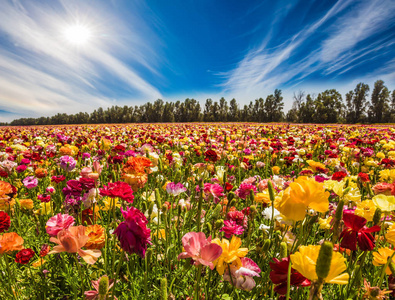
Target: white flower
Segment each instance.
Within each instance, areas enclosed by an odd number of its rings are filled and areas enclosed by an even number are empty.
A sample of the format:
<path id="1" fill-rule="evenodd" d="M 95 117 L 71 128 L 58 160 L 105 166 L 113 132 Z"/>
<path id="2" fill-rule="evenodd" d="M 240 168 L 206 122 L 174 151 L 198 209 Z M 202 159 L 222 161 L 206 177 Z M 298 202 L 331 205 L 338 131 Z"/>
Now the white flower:
<path id="1" fill-rule="evenodd" d="M 259 226 L 259 230 L 263 230 L 264 231 L 269 232 L 269 231 L 271 227 L 263 224 L 262 224 Z"/>
<path id="2" fill-rule="evenodd" d="M 272 218 L 272 207 L 268 207 L 263 210 L 262 214 L 265 219 L 267 219 L 271 220 Z M 279 218 L 281 218 L 281 214 L 278 210 L 274 208 L 274 217 L 273 217 L 274 219 Z"/>

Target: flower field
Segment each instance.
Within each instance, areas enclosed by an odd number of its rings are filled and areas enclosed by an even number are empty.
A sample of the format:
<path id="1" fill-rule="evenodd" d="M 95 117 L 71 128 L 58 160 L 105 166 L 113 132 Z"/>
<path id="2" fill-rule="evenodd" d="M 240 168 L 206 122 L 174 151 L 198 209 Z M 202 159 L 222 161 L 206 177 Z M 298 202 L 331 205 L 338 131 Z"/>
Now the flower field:
<path id="1" fill-rule="evenodd" d="M 24 127 L 2 127 L 0 133 L 0 299 L 265 299 L 390 299 L 395 293 L 395 129 L 387 126 L 334 126 L 270 124 L 155 124 Z"/>

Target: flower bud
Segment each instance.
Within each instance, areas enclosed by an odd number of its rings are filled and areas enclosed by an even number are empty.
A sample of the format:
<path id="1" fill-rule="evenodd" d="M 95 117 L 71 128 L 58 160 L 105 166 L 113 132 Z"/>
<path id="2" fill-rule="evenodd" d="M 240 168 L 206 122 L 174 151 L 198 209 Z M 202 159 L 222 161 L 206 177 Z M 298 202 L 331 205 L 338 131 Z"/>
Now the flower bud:
<path id="1" fill-rule="evenodd" d="M 250 208 L 250 212 L 254 214 L 257 212 L 257 209 L 255 205 L 251 205 Z"/>
<path id="2" fill-rule="evenodd" d="M 158 208 L 162 207 L 161 206 L 161 198 L 160 193 L 158 188 L 155 188 L 155 198 L 157 205 Z"/>
<path id="3" fill-rule="evenodd" d="M 266 239 L 265 241 L 262 249 L 265 254 L 269 249 L 271 245 L 271 241 L 270 239 Z"/>
<path id="4" fill-rule="evenodd" d="M 102 276 L 99 282 L 99 295 L 107 295 L 109 285 L 109 281 L 108 276 L 104 275 L 106 276 Z"/>
<path id="5" fill-rule="evenodd" d="M 377 208 L 375 211 L 373 218 L 373 221 L 374 225 L 380 224 L 379 223 L 381 219 L 381 216 L 382 212 L 380 208 Z"/>
<path id="6" fill-rule="evenodd" d="M 206 223 L 205 225 L 208 232 L 211 232 L 212 231 L 212 227 L 211 223 Z"/>
<path id="7" fill-rule="evenodd" d="M 338 203 L 338 204 L 335 215 L 335 219 L 336 221 L 340 221 L 342 219 L 343 213 L 344 201 L 342 198 Z"/>
<path id="8" fill-rule="evenodd" d="M 250 193 L 250 197 L 252 201 L 255 201 L 255 195 L 253 190 L 251 188 Z"/>
<path id="9" fill-rule="evenodd" d="M 151 202 L 149 206 L 148 212 L 148 216 L 151 216 L 152 214 L 155 203 L 153 202 Z"/>
<path id="10" fill-rule="evenodd" d="M 229 192 L 227 198 L 230 203 L 235 197 L 235 193 L 233 192 Z"/>
<path id="11" fill-rule="evenodd" d="M 160 299 L 163 300 L 168 300 L 167 291 L 167 280 L 166 278 L 162 278 L 160 284 Z"/>
<path id="12" fill-rule="evenodd" d="M 146 255 L 145 257 L 147 264 L 147 266 L 149 266 L 151 262 L 152 258 L 152 254 L 153 252 L 152 248 L 148 248 L 146 251 Z"/>
<path id="13" fill-rule="evenodd" d="M 268 187 L 270 199 L 272 203 L 275 201 L 275 193 L 274 188 L 271 181 L 269 179 L 268 183 Z"/>
<path id="14" fill-rule="evenodd" d="M 234 199 L 231 201 L 229 206 L 231 207 L 236 205 L 237 201 L 238 200 Z"/>
<path id="15" fill-rule="evenodd" d="M 217 204 L 213 211 L 211 216 L 210 219 L 216 219 L 218 218 L 220 214 L 222 209 L 222 205 L 221 204 Z"/>
<path id="16" fill-rule="evenodd" d="M 324 279 L 328 276 L 331 264 L 332 257 L 333 251 L 333 245 L 331 242 L 325 241 L 321 246 L 316 264 L 316 272 L 319 279 Z"/>
<path id="17" fill-rule="evenodd" d="M 215 228 L 219 228 L 223 226 L 224 222 L 222 219 L 220 219 L 216 221 L 215 224 Z"/>
<path id="18" fill-rule="evenodd" d="M 286 258 L 288 256 L 287 251 L 288 253 L 287 244 L 285 242 L 281 242 L 280 247 L 280 258 Z"/>

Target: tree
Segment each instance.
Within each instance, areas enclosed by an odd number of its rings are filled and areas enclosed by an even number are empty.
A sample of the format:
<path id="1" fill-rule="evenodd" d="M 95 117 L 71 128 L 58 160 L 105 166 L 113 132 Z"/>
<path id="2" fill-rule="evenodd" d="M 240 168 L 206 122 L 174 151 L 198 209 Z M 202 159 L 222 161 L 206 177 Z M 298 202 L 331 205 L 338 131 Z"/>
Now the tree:
<path id="1" fill-rule="evenodd" d="M 342 114 L 344 106 L 343 106 L 341 93 L 334 89 L 330 89 L 332 90 L 327 90 L 323 92 L 318 95 L 316 100 L 314 101 L 315 111 L 313 115 L 313 119 L 315 123 L 337 123 L 343 121 L 340 117 Z"/>
<path id="2" fill-rule="evenodd" d="M 233 98 L 230 102 L 230 108 L 229 108 L 227 120 L 233 122 L 237 122 L 239 119 L 239 110 L 238 105 L 235 99 Z"/>
<path id="3" fill-rule="evenodd" d="M 389 109 L 389 92 L 388 88 L 384 85 L 384 81 L 380 80 L 377 80 L 374 85 L 374 88 L 372 92 L 371 101 L 371 105 L 369 111 L 370 121 L 374 123 L 380 123 L 384 122 L 383 117 L 384 116 L 388 113 Z"/>
<path id="4" fill-rule="evenodd" d="M 360 123 L 365 121 L 365 112 L 369 104 L 367 99 L 369 90 L 369 85 L 362 83 L 358 83 L 354 90 L 355 91 L 350 91 L 346 95 L 347 110 L 346 113 L 346 121 L 349 123 Z"/>

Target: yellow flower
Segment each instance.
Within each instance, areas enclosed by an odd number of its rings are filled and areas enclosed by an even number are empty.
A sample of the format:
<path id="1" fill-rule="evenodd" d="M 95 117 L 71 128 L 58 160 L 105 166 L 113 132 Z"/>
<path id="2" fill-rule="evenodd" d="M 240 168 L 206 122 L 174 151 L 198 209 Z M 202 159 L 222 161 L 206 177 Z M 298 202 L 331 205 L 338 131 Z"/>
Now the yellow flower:
<path id="1" fill-rule="evenodd" d="M 376 207 L 373 201 L 371 200 L 366 200 L 359 203 L 357 203 L 357 207 L 355 210 L 355 214 L 364 218 L 369 222 L 373 220 L 374 212 L 375 214 Z"/>
<path id="2" fill-rule="evenodd" d="M 43 259 L 38 259 L 38 260 L 33 263 L 32 262 L 32 267 L 34 267 L 34 268 L 42 266 L 46 261 Z"/>
<path id="3" fill-rule="evenodd" d="M 166 238 L 165 229 L 160 229 L 159 232 L 155 231 L 152 234 L 153 238 L 154 236 L 158 236 L 158 239 L 162 239 L 166 240 Z"/>
<path id="4" fill-rule="evenodd" d="M 89 225 L 86 227 L 85 236 L 86 234 L 89 238 L 90 239 L 86 242 L 85 247 L 88 249 L 100 249 L 104 247 L 105 243 L 105 230 L 103 226 L 96 224 L 94 225 Z"/>
<path id="5" fill-rule="evenodd" d="M 280 169 L 281 168 L 277 166 L 273 166 L 272 169 L 274 174 L 279 174 Z"/>
<path id="6" fill-rule="evenodd" d="M 51 202 L 43 202 L 41 203 L 40 204 L 40 208 L 34 211 L 35 214 L 38 215 L 43 215 L 45 214 L 50 215 L 54 214 L 52 212 L 52 207 Z"/>
<path id="7" fill-rule="evenodd" d="M 316 271 L 316 264 L 321 246 L 310 245 L 308 246 L 301 246 L 298 252 L 290 255 L 291 260 L 293 268 L 310 280 L 317 280 L 318 278 Z M 329 272 L 327 276 L 324 280 L 327 283 L 343 284 L 347 284 L 349 279 L 349 273 L 343 273 L 346 269 L 345 258 L 338 252 L 333 252 L 332 257 L 330 268 Z"/>
<path id="8" fill-rule="evenodd" d="M 320 230 L 321 229 L 329 229 L 331 228 L 331 224 L 330 223 L 332 219 L 332 216 L 327 217 L 329 218 L 324 219 L 320 218 L 318 220 Z"/>
<path id="9" fill-rule="evenodd" d="M 385 154 L 382 152 L 378 152 L 376 155 L 377 158 L 381 159 L 385 158 Z"/>
<path id="10" fill-rule="evenodd" d="M 314 179 L 301 176 L 296 179 L 285 191 L 281 199 L 276 200 L 275 206 L 277 210 L 287 218 L 297 221 L 304 219 L 307 209 L 310 208 L 320 212 L 326 212 L 329 207 L 329 202 L 328 200 L 330 193 L 324 190 L 323 184 L 315 181 Z"/>
<path id="11" fill-rule="evenodd" d="M 113 198 L 106 197 L 103 201 L 103 205 L 100 207 L 102 211 L 108 211 L 112 208 L 113 202 L 114 200 L 116 208 L 120 208 L 121 206 L 121 205 L 117 198 L 111 199 Z"/>
<path id="12" fill-rule="evenodd" d="M 374 252 L 372 253 L 374 258 L 373 261 L 373 265 L 376 266 L 385 265 L 387 262 L 388 257 L 391 257 L 393 254 L 395 252 L 387 247 L 383 248 L 378 249 L 378 252 Z M 390 275 L 391 273 L 389 266 L 388 266 L 385 271 L 387 275 Z M 392 261 L 394 263 L 395 263 L 395 259 L 393 256 Z"/>
<path id="13" fill-rule="evenodd" d="M 258 203 L 263 203 L 272 205 L 271 204 L 270 196 L 268 190 L 268 189 L 267 189 L 262 192 L 255 195 L 255 201 Z"/>
<path id="14" fill-rule="evenodd" d="M 317 168 L 325 169 L 326 167 L 325 165 L 319 162 L 318 162 L 311 160 L 307 160 L 307 162 L 311 169 L 315 172 L 317 171 Z"/>
<path id="15" fill-rule="evenodd" d="M 394 210 L 395 210 L 395 197 L 391 195 L 392 196 L 388 196 L 383 194 L 378 194 L 372 198 L 372 200 L 376 207 L 381 209 L 384 212 L 390 212 Z"/>
<path id="16" fill-rule="evenodd" d="M 380 180 L 382 181 L 386 181 L 393 182 L 395 179 L 395 169 L 390 169 L 392 170 L 386 169 L 379 172 Z"/>
<path id="17" fill-rule="evenodd" d="M 393 245 L 395 245 L 395 224 L 394 224 L 392 225 L 388 228 L 387 234 L 386 232 L 385 237 L 387 240 L 387 241 Z"/>
<path id="18" fill-rule="evenodd" d="M 239 269 L 242 265 L 240 258 L 245 257 L 248 253 L 248 248 L 240 248 L 242 243 L 240 238 L 233 235 L 230 242 L 226 239 L 222 239 L 222 241 L 218 238 L 212 240 L 212 243 L 215 243 L 222 247 L 222 254 L 218 259 L 213 262 L 219 274 L 223 275 L 225 270 L 229 264 L 233 263 L 233 265 L 236 265 Z"/>
<path id="19" fill-rule="evenodd" d="M 33 200 L 29 199 L 20 199 L 19 201 L 21 208 L 29 210 L 33 209 L 34 205 Z"/>

